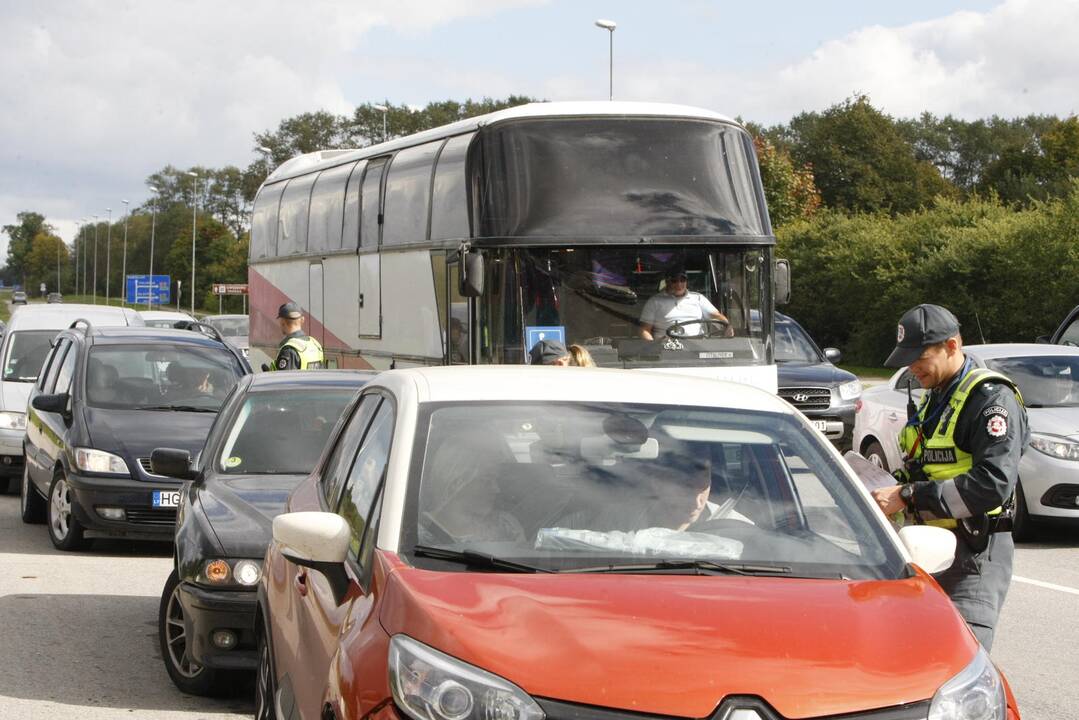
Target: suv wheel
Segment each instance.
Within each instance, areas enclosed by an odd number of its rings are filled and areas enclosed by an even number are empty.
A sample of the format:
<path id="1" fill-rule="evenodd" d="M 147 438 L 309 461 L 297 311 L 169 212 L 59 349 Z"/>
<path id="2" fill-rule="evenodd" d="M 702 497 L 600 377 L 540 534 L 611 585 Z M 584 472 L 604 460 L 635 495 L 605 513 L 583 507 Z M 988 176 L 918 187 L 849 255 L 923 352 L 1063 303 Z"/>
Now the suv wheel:
<path id="1" fill-rule="evenodd" d="M 264 627 L 258 634 L 258 664 L 256 674 L 255 710 L 254 716 L 256 720 L 277 720 L 275 700 L 274 675 L 270 647 L 266 635 L 267 631 Z"/>
<path id="2" fill-rule="evenodd" d="M 879 442 L 873 441 L 866 446 L 863 455 L 869 462 L 887 472 L 890 472 L 885 453 Z"/>
<path id="3" fill-rule="evenodd" d="M 62 470 L 56 473 L 49 492 L 48 513 L 48 526 L 50 538 L 55 548 L 66 551 L 73 551 L 81 549 L 88 543 L 84 537 L 84 528 L 75 516 L 73 510 L 73 495 Z"/>
<path id="4" fill-rule="evenodd" d="M 24 523 L 31 524 L 39 524 L 45 521 L 45 502 L 31 483 L 28 472 L 28 468 L 25 463 L 21 483 L 21 518 Z"/>
<path id="5" fill-rule="evenodd" d="M 1031 519 L 1025 498 L 1024 491 L 1020 482 L 1016 486 L 1014 493 L 1014 501 L 1015 505 L 1012 534 L 1015 541 L 1028 541 L 1034 538 L 1035 534 L 1034 521 Z"/>
<path id="6" fill-rule="evenodd" d="M 184 609 L 179 596 L 179 577 L 174 569 L 169 577 L 163 590 L 159 606 L 159 640 L 161 655 L 171 680 L 182 692 L 193 695 L 206 696 L 218 695 L 222 692 L 226 673 L 207 668 L 196 662 L 190 655 L 191 643 L 187 631 Z"/>

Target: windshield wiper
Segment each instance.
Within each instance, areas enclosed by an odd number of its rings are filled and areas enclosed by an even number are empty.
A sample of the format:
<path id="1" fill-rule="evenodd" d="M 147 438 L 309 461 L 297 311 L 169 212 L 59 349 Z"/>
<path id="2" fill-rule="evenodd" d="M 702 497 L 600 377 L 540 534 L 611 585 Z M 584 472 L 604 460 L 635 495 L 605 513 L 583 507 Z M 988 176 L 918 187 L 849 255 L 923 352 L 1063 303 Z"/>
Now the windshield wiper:
<path id="1" fill-rule="evenodd" d="M 572 569 L 561 571 L 568 573 L 600 573 L 604 572 L 627 573 L 678 570 L 694 570 L 698 574 L 726 574 L 750 576 L 755 575 L 784 575 L 792 572 L 789 566 L 771 565 L 728 564 L 702 559 L 686 559 L 684 560 L 662 560 L 651 562 L 612 564 Z"/>
<path id="2" fill-rule="evenodd" d="M 189 412 L 202 412 L 217 413 L 218 409 L 186 405 L 159 405 L 155 406 L 137 406 L 132 409 L 137 410 L 153 410 Z"/>
<path id="3" fill-rule="evenodd" d="M 523 573 L 554 573 L 554 570 L 539 567 L 517 562 L 474 550 L 459 550 L 423 545 L 415 545 L 412 552 L 417 556 L 426 557 L 460 563 L 473 567 L 500 570 Z"/>

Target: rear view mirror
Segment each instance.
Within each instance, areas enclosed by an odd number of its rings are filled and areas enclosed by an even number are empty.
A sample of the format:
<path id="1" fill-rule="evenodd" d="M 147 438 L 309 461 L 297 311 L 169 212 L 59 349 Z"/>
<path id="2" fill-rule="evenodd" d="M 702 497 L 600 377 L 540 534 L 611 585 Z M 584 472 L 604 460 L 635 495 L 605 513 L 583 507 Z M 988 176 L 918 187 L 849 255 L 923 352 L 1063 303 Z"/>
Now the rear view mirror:
<path id="1" fill-rule="evenodd" d="M 842 358 L 842 354 L 840 350 L 836 348 L 829 347 L 824 349 L 823 352 L 826 359 L 833 364 L 838 364 Z"/>
<path id="2" fill-rule="evenodd" d="M 349 581 L 344 569 L 344 562 L 350 545 L 351 531 L 347 521 L 337 513 L 317 512 L 294 512 L 278 515 L 273 520 L 273 540 L 280 545 L 283 556 L 292 563 L 321 572 L 329 582 L 339 606 L 343 601 L 348 588 Z"/>
<path id="3" fill-rule="evenodd" d="M 464 297 L 480 297 L 484 291 L 485 264 L 483 256 L 480 252 L 469 250 L 463 250 L 460 255 L 459 268 L 459 293 Z"/>
<path id="4" fill-rule="evenodd" d="M 775 301 L 777 305 L 786 304 L 790 302 L 791 294 L 791 286 L 790 265 L 789 260 L 783 259 L 777 259 L 775 262 L 774 277 L 775 291 Z"/>
<path id="5" fill-rule="evenodd" d="M 913 563 L 929 574 L 941 572 L 951 566 L 954 560 L 956 545 L 956 534 L 943 528 L 928 526 L 916 525 L 901 528 L 899 532 L 900 539 L 910 555 Z"/>
<path id="6" fill-rule="evenodd" d="M 193 468 L 190 453 L 185 450 L 166 448 L 159 448 L 152 451 L 151 456 L 151 468 L 155 474 L 182 480 L 193 480 L 197 474 Z"/>

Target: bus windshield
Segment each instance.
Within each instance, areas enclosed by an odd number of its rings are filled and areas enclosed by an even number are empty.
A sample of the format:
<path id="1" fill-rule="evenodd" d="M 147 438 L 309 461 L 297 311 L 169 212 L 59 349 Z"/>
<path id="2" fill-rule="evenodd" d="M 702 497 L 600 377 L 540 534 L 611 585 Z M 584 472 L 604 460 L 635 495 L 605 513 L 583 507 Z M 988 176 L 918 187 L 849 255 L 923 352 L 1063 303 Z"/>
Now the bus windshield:
<path id="1" fill-rule="evenodd" d="M 646 247 L 581 246 L 570 248 L 525 248 L 496 250 L 487 266 L 491 275 L 486 306 L 492 356 L 510 364 L 524 362 L 531 344 L 541 336 L 562 337 L 566 345 L 577 344 L 588 350 L 597 366 L 635 368 L 763 365 L 772 363 L 772 347 L 766 341 L 772 327 L 762 327 L 758 317 L 771 318 L 770 271 L 770 247 Z M 670 282 L 670 275 L 681 273 L 686 283 Z"/>

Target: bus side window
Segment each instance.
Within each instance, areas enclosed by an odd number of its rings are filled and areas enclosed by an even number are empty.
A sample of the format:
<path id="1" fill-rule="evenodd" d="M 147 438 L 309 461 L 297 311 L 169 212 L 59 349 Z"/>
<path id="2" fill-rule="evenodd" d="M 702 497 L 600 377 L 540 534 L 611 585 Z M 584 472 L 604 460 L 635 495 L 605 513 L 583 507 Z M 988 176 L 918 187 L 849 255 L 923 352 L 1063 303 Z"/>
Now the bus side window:
<path id="1" fill-rule="evenodd" d="M 351 163 L 325 170 L 318 176 L 311 193 L 307 248 L 309 252 L 316 252 L 337 250 L 342 248 L 342 229 L 346 187 L 350 174 L 357 163 Z"/>
<path id="2" fill-rule="evenodd" d="M 432 240 L 470 238 L 470 230 L 467 193 L 466 160 L 468 149 L 475 134 L 471 134 L 452 138 L 447 141 L 438 159 L 434 177 L 430 235 Z"/>
<path id="3" fill-rule="evenodd" d="M 345 193 L 343 211 L 343 224 L 341 244 L 341 249 L 354 249 L 359 247 L 360 233 L 360 188 L 367 162 L 361 161 L 354 166 L 348 179 Z"/>
<path id="4" fill-rule="evenodd" d="M 390 165 L 385 185 L 385 196 L 383 206 L 384 220 L 382 244 L 387 245 L 423 242 L 427 240 L 426 236 L 430 203 L 430 190 L 434 159 L 441 143 L 434 142 L 402 150 L 394 156 Z"/>
<path id="5" fill-rule="evenodd" d="M 252 221 L 250 249 L 250 260 L 256 260 L 276 255 L 276 234 L 278 223 L 278 216 L 280 201 L 285 185 L 284 181 L 263 187 L 255 200 Z"/>
<path id="6" fill-rule="evenodd" d="M 380 217 L 383 211 L 381 202 L 380 191 L 382 177 L 388 158 L 383 157 L 369 161 L 362 181 L 361 202 L 362 209 L 360 219 L 360 246 L 366 250 L 377 249 L 380 244 Z"/>
<path id="7" fill-rule="evenodd" d="M 280 215 L 280 232 L 277 245 L 277 255 L 282 256 L 306 253 L 307 249 L 307 236 L 311 191 L 319 174 L 312 174 L 292 178 L 286 187 L 281 200 Z"/>

